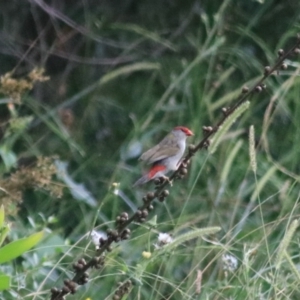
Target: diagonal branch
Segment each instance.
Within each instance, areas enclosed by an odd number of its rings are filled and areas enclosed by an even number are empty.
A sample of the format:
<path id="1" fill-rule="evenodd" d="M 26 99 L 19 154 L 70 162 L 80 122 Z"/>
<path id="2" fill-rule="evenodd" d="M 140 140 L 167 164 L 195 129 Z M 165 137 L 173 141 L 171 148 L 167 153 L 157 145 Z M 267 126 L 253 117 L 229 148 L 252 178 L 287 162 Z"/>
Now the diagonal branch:
<path id="1" fill-rule="evenodd" d="M 279 57 L 276 63 L 272 67 L 268 66 L 265 67 L 263 76 L 250 88 L 244 87 L 240 96 L 232 107 L 228 108 L 222 108 L 223 116 L 215 126 L 211 127 L 203 126 L 204 138 L 195 146 L 189 147 L 189 151 L 182 161 L 178 169 L 170 176 L 169 180 L 162 181 L 159 179 L 156 183 L 157 185 L 155 191 L 147 193 L 143 198 L 144 203 L 130 218 L 126 212 L 124 212 L 119 215 L 116 220 L 116 230 L 109 229 L 107 232 L 107 239 L 100 238 L 100 247 L 97 251 L 96 256 L 86 263 L 83 259 L 79 260 L 77 264 L 74 265 L 75 274 L 72 280 L 65 281 L 65 285 L 62 290 L 53 289 L 51 290 L 52 294 L 51 300 L 60 300 L 64 299 L 64 296 L 76 290 L 69 288 L 77 284 L 84 284 L 87 280 L 87 275 L 86 271 L 90 268 L 95 267 L 102 267 L 104 263 L 104 258 L 103 254 L 112 250 L 111 246 L 113 242 L 118 242 L 122 240 L 128 239 L 130 235 L 130 231 L 127 227 L 135 221 L 142 223 L 142 222 L 146 221 L 149 211 L 153 209 L 152 203 L 155 198 L 162 202 L 167 197 L 169 193 L 166 188 L 172 180 L 179 178 L 186 172 L 186 167 L 189 163 L 190 159 L 194 156 L 197 151 L 208 148 L 210 144 L 210 138 L 216 133 L 227 118 L 233 114 L 236 109 L 250 98 L 253 94 L 261 92 L 266 87 L 263 83 L 269 76 L 281 69 L 286 69 L 287 65 L 283 63 L 285 59 L 293 54 L 300 54 L 300 34 L 298 34 L 296 43 L 285 53 L 281 48 L 278 52 Z"/>

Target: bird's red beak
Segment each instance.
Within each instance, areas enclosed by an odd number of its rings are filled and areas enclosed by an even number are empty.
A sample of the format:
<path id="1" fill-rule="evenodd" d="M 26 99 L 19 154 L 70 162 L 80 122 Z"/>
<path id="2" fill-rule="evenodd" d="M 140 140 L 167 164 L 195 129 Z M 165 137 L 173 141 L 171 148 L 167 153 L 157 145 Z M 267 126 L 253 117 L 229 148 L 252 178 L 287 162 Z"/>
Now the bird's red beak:
<path id="1" fill-rule="evenodd" d="M 187 129 L 185 133 L 186 133 L 187 136 L 193 136 L 194 135 L 192 131 L 188 129 Z"/>

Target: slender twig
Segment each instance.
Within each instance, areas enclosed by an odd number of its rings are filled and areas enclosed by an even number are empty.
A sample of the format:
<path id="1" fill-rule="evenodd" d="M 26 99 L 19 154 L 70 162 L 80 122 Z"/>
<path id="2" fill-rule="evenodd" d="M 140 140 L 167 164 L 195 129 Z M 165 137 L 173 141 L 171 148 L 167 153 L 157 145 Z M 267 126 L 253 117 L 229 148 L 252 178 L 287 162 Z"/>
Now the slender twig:
<path id="1" fill-rule="evenodd" d="M 280 69 L 285 69 L 286 67 L 284 60 L 292 54 L 299 54 L 300 39 L 300 35 L 298 35 L 296 43 L 286 52 L 282 50 L 278 50 L 279 58 L 273 67 L 266 66 L 262 77 L 249 89 L 247 87 L 243 87 L 241 96 L 237 99 L 232 107 L 222 109 L 223 112 L 223 116 L 215 126 L 211 127 L 203 126 L 204 137 L 196 146 L 190 147 L 188 152 L 182 161 L 178 169 L 170 176 L 169 180 L 165 180 L 158 185 L 157 186 L 155 191 L 147 193 L 143 198 L 144 203 L 129 219 L 127 213 L 122 213 L 117 217 L 116 224 L 116 230 L 108 230 L 108 237 L 106 240 L 100 239 L 100 247 L 97 251 L 96 256 L 87 262 L 82 263 L 80 268 L 75 268 L 76 273 L 71 281 L 72 283 L 83 284 L 84 282 L 83 277 L 86 276 L 86 271 L 91 268 L 103 263 L 103 255 L 105 251 L 111 251 L 111 244 L 129 238 L 130 230 L 126 228 L 135 221 L 140 222 L 144 222 L 148 214 L 148 211 L 153 209 L 152 202 L 156 199 L 163 201 L 168 194 L 166 188 L 170 182 L 177 178 L 181 178 L 182 170 L 188 165 L 190 160 L 195 154 L 199 150 L 208 148 L 210 144 L 210 138 L 218 131 L 220 127 L 225 121 L 236 109 L 253 95 L 253 94 L 261 92 L 265 87 L 263 83 L 269 76 Z M 70 285 L 70 281 L 66 284 L 63 289 L 52 294 L 51 300 L 61 300 L 66 294 L 70 293 L 67 286 Z"/>

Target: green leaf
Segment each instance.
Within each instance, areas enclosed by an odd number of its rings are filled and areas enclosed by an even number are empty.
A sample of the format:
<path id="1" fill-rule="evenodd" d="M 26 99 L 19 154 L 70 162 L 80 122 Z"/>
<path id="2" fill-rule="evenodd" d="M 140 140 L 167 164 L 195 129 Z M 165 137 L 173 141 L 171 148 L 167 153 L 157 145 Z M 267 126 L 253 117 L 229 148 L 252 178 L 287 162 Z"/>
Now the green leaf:
<path id="1" fill-rule="evenodd" d="M 10 225 L 8 224 L 6 224 L 0 228 L 0 246 L 1 246 L 6 237 L 10 230 Z"/>
<path id="2" fill-rule="evenodd" d="M 230 152 L 225 162 L 224 167 L 221 174 L 220 179 L 221 183 L 223 183 L 223 184 L 227 181 L 233 162 L 239 151 L 243 143 L 243 141 L 242 140 L 238 140 L 234 147 Z"/>
<path id="3" fill-rule="evenodd" d="M 12 242 L 5 246 L 0 249 L 0 263 L 3 263 L 11 260 L 19 256 L 33 247 L 41 240 L 44 234 L 42 231 L 37 233 L 31 235 L 31 236 Z"/>
<path id="4" fill-rule="evenodd" d="M 175 45 L 174 46 L 171 42 L 160 37 L 160 35 L 152 31 L 149 31 L 142 27 L 135 24 L 132 24 L 116 23 L 111 26 L 113 29 L 122 30 L 126 30 L 134 32 L 146 38 L 147 39 L 153 40 L 153 41 L 161 44 L 170 49 L 174 51 L 177 51 Z"/>
<path id="5" fill-rule="evenodd" d="M 10 230 L 10 226 L 4 222 L 5 220 L 5 214 L 4 207 L 5 206 L 1 205 L 0 210 L 0 246 L 1 246 L 7 235 Z"/>
<path id="6" fill-rule="evenodd" d="M 250 101 L 246 101 L 238 106 L 224 121 L 222 125 L 220 125 L 218 131 L 216 132 L 214 137 L 211 143 L 211 145 L 209 149 L 211 154 L 213 154 L 216 150 L 220 142 L 223 135 L 229 130 L 231 126 L 236 120 L 239 117 L 248 109 L 250 105 Z"/>
<path id="7" fill-rule="evenodd" d="M 157 215 L 156 215 L 148 221 L 147 224 L 153 228 L 156 228 L 157 226 Z"/>
<path id="8" fill-rule="evenodd" d="M 299 225 L 299 219 L 298 221 L 297 219 L 292 221 L 283 238 L 278 248 L 278 251 L 275 263 L 276 269 L 277 270 L 280 268 L 283 258 L 285 255 L 285 253 L 294 236 L 296 230 Z"/>
<path id="9" fill-rule="evenodd" d="M 164 251 L 169 251 L 186 242 L 192 239 L 201 237 L 204 236 L 202 235 L 213 234 L 221 230 L 221 228 L 219 227 L 206 227 L 208 228 L 203 228 L 192 230 L 179 236 L 173 240 L 170 244 L 168 244 L 163 247 L 162 247 L 161 251 L 166 252 Z"/>
<path id="10" fill-rule="evenodd" d="M 99 81 L 100 85 L 106 84 L 108 82 L 120 76 L 127 75 L 133 72 L 139 71 L 150 70 L 156 70 L 160 68 L 160 65 L 156 63 L 144 62 L 139 62 L 141 63 L 137 63 L 129 65 L 124 66 L 110 72 L 103 76 Z"/>
<path id="11" fill-rule="evenodd" d="M 0 274 L 0 291 L 9 289 L 10 287 L 10 283 L 11 279 L 10 276 L 2 274 Z"/>
<path id="12" fill-rule="evenodd" d="M 3 227 L 4 223 L 5 216 L 4 207 L 5 206 L 1 205 L 0 210 L 0 229 Z"/>
<path id="13" fill-rule="evenodd" d="M 16 155 L 11 151 L 4 145 L 0 147 L 0 156 L 2 157 L 4 164 L 6 168 L 6 170 L 10 170 L 12 167 L 16 165 L 17 159 Z"/>

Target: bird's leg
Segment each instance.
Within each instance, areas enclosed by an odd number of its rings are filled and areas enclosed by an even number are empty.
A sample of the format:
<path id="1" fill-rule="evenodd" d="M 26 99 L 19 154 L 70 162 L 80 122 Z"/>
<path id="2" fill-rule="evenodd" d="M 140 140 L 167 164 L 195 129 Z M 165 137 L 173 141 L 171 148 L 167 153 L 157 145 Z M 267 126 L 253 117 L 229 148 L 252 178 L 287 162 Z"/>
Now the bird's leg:
<path id="1" fill-rule="evenodd" d="M 166 181 L 172 186 L 173 185 L 172 180 L 168 179 L 170 178 L 166 176 L 162 176 L 160 177 L 162 180 L 162 184 Z"/>

